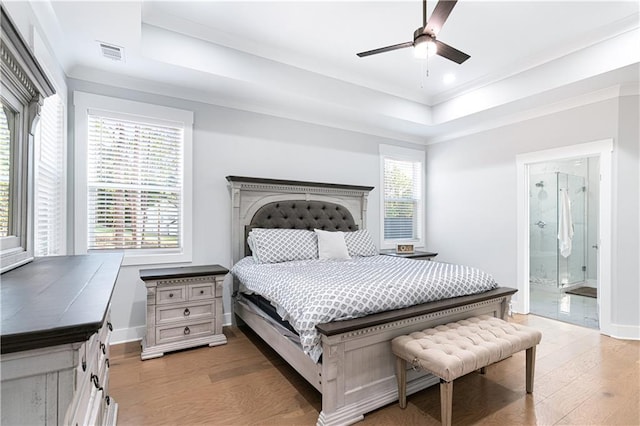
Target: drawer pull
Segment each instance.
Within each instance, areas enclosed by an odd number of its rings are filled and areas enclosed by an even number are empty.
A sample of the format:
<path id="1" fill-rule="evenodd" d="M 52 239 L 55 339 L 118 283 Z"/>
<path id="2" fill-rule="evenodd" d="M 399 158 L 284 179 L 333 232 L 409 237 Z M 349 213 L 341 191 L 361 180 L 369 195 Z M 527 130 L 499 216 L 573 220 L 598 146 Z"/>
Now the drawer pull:
<path id="1" fill-rule="evenodd" d="M 84 373 L 86 371 L 87 365 L 86 360 L 83 359 L 82 362 L 82 369 Z"/>
<path id="2" fill-rule="evenodd" d="M 109 331 L 113 331 L 113 327 L 111 322 L 107 322 L 107 326 L 109 330 Z"/>
<path id="3" fill-rule="evenodd" d="M 204 294 L 204 290 L 200 290 L 200 295 L 203 295 Z"/>
<path id="4" fill-rule="evenodd" d="M 188 326 L 186 328 L 185 326 L 183 333 L 185 334 L 183 335 L 188 335 L 190 334 L 190 330 Z"/>
<path id="5" fill-rule="evenodd" d="M 190 310 L 187 308 L 185 308 L 184 313 L 183 312 L 184 316 L 189 316 L 190 314 Z"/>
<path id="6" fill-rule="evenodd" d="M 101 342 L 100 344 L 100 348 L 103 354 L 106 355 L 106 346 L 105 344 Z"/>
<path id="7" fill-rule="evenodd" d="M 105 400 L 107 405 L 110 405 L 111 400 L 109 395 L 107 395 L 106 397 L 105 395 Z"/>
<path id="8" fill-rule="evenodd" d="M 105 363 L 108 369 L 109 367 L 110 369 L 110 362 L 108 358 L 105 359 Z"/>
<path id="9" fill-rule="evenodd" d="M 96 388 L 99 389 L 100 389 L 99 379 L 97 375 L 92 374 L 91 376 L 91 380 Z"/>
<path id="10" fill-rule="evenodd" d="M 172 293 L 170 293 L 169 296 L 169 298 L 173 298 L 174 294 Z"/>

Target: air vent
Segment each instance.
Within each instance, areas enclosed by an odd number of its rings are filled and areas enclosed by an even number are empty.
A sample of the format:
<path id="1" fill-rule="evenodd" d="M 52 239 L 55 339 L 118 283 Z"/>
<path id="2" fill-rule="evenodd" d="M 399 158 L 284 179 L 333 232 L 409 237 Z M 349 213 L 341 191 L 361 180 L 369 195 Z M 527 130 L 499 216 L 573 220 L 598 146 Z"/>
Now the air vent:
<path id="1" fill-rule="evenodd" d="M 116 61 L 124 61 L 124 48 L 117 46 L 101 42 L 98 42 L 103 56 L 106 58 Z"/>

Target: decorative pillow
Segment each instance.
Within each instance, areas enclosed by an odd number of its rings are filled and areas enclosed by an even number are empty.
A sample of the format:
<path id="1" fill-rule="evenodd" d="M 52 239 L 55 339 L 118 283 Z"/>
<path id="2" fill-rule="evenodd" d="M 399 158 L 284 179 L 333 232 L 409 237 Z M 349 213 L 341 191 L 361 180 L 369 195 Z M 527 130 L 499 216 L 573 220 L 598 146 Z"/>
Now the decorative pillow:
<path id="1" fill-rule="evenodd" d="M 346 244 L 344 237 L 344 233 L 340 231 L 326 231 L 315 229 L 315 232 L 317 236 L 318 244 L 318 249 L 319 259 L 323 260 L 326 259 L 350 259 L 349 253 Z"/>
<path id="2" fill-rule="evenodd" d="M 283 229 L 277 228 L 273 229 L 255 228 L 250 231 L 248 238 L 248 243 L 252 251 L 254 259 L 257 263 L 274 263 L 297 260 L 318 259 L 318 254 L 317 238 L 314 232 L 308 230 L 296 229 Z"/>
<path id="3" fill-rule="evenodd" d="M 344 233 L 344 237 L 349 255 L 352 257 L 358 257 L 373 256 L 379 254 L 379 253 L 367 229 L 357 231 Z"/>

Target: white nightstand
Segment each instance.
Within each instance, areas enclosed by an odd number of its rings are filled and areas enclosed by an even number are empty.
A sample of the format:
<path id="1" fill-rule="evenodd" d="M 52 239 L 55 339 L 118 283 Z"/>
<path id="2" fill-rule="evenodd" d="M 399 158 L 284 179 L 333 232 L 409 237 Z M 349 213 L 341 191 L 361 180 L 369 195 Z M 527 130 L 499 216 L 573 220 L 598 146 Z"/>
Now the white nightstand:
<path id="1" fill-rule="evenodd" d="M 145 283 L 147 290 L 146 336 L 142 342 L 141 360 L 164 356 L 165 352 L 189 348 L 204 345 L 215 346 L 227 343 L 226 337 L 222 332 L 222 323 L 223 313 L 222 300 L 223 282 L 228 270 L 219 265 L 140 270 L 140 277 Z"/>

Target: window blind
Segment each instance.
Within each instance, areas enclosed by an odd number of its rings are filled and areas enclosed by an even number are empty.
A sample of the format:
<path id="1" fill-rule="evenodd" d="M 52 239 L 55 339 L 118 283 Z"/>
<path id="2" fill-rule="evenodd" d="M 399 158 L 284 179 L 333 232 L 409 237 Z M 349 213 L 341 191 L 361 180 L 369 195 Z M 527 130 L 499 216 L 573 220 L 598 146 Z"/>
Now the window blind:
<path id="1" fill-rule="evenodd" d="M 420 238 L 420 229 L 422 182 L 422 164 L 418 161 L 411 161 L 401 160 L 385 157 L 384 162 L 384 240 L 416 240 Z"/>
<path id="2" fill-rule="evenodd" d="M 140 121 L 127 120 L 106 115 L 89 113 L 88 121 L 88 249 L 176 249 L 181 247 L 182 213 L 183 128 Z"/>
<path id="3" fill-rule="evenodd" d="M 3 107 L 0 110 L 0 237 L 5 237 L 9 235 L 10 190 L 11 160 L 11 133 L 9 127 L 9 120 L 7 116 L 8 111 Z"/>
<path id="4" fill-rule="evenodd" d="M 64 132 L 64 109 L 62 101 L 58 95 L 54 95 L 45 99 L 41 114 L 38 131 L 36 135 L 35 188 L 35 243 L 34 251 L 36 256 L 59 255 L 64 254 L 65 222 L 65 196 L 66 192 Z"/>

